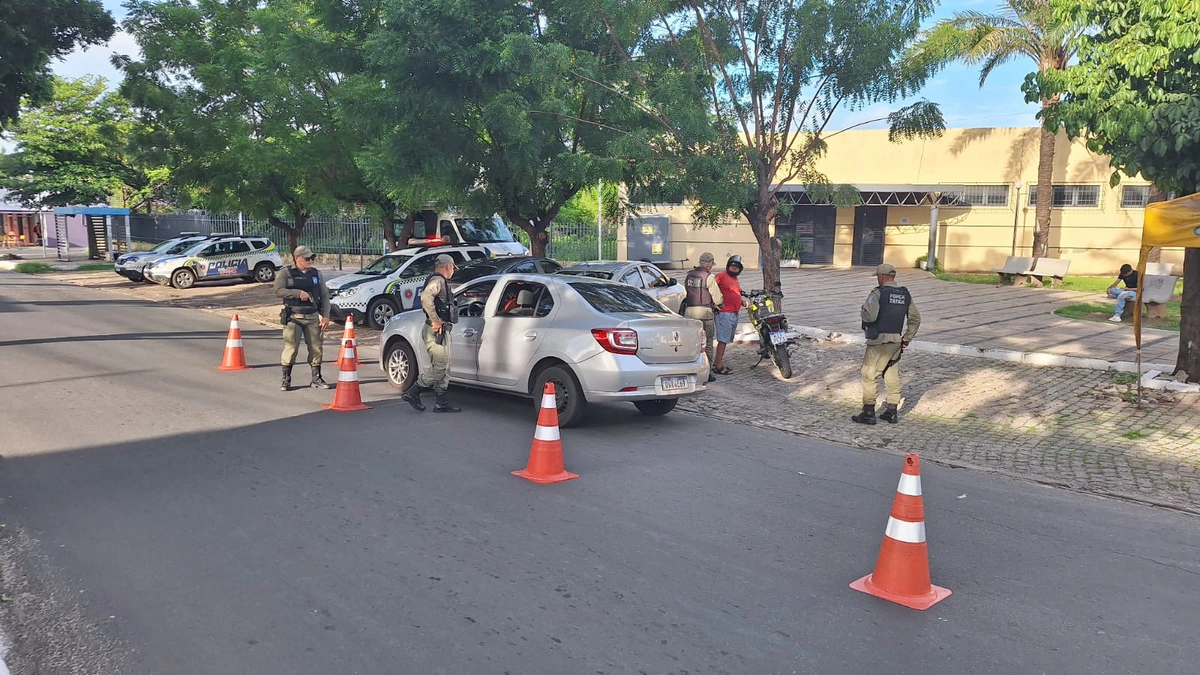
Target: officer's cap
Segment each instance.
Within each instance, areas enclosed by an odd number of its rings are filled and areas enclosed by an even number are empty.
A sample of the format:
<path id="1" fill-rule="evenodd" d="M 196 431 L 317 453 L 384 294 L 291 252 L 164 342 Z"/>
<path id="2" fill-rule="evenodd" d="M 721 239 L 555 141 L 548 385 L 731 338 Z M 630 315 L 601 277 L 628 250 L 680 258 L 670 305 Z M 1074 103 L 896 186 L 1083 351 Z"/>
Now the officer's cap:
<path id="1" fill-rule="evenodd" d="M 880 265 L 876 268 L 875 273 L 878 276 L 896 276 L 897 271 L 894 265 L 885 263 Z"/>
<path id="2" fill-rule="evenodd" d="M 450 255 L 446 254 L 439 254 L 435 260 L 435 266 L 454 265 L 456 261 Z"/>
<path id="3" fill-rule="evenodd" d="M 296 248 L 293 253 L 294 258 L 298 259 L 303 258 L 308 258 L 313 256 L 314 254 L 310 247 L 305 245 L 301 245 Z"/>
<path id="4" fill-rule="evenodd" d="M 699 263 L 702 265 L 711 264 L 715 263 L 715 258 L 713 254 L 708 252 L 705 252 L 700 255 L 699 259 Z"/>

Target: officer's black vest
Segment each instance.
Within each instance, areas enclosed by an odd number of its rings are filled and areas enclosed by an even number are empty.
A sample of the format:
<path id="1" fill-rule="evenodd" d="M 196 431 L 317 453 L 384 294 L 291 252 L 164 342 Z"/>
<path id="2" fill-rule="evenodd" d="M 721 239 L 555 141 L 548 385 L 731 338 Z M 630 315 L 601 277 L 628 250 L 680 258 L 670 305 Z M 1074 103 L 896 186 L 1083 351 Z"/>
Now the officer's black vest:
<path id="1" fill-rule="evenodd" d="M 302 271 L 294 266 L 289 266 L 287 270 L 290 277 L 290 288 L 307 292 L 314 300 L 306 301 L 296 298 L 285 298 L 284 303 L 298 313 L 311 313 L 317 311 L 316 298 L 318 294 L 319 278 L 317 270 L 310 267 L 308 271 Z"/>
<path id="2" fill-rule="evenodd" d="M 449 281 L 442 274 L 434 273 L 428 277 L 417 295 L 418 299 L 429 283 L 435 277 L 441 278 L 443 282 L 441 291 L 434 297 L 434 307 L 440 321 L 447 323 L 455 323 L 457 319 L 457 314 L 455 306 L 453 304 Z"/>
<path id="3" fill-rule="evenodd" d="M 685 278 L 685 287 L 686 291 L 685 302 L 688 307 L 713 307 L 713 299 L 707 285 L 708 278 L 711 273 L 704 268 L 698 267 L 689 272 Z"/>
<path id="4" fill-rule="evenodd" d="M 880 286 L 879 311 L 876 321 L 872 323 L 863 322 L 862 326 L 866 333 L 867 339 L 874 339 L 883 334 L 896 334 L 903 333 L 905 322 L 911 302 L 911 296 L 907 288 L 895 286 Z"/>

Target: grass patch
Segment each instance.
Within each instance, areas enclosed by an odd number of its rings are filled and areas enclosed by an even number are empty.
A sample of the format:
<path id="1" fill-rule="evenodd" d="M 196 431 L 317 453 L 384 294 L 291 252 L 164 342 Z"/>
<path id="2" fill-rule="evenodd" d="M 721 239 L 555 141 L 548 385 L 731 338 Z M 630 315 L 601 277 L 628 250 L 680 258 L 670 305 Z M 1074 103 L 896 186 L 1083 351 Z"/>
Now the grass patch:
<path id="1" fill-rule="evenodd" d="M 26 261 L 17 264 L 14 268 L 17 272 L 29 274 L 44 274 L 53 272 L 54 268 L 47 263 L 41 262 Z"/>
<path id="2" fill-rule="evenodd" d="M 1079 292 L 1086 292 L 1103 294 L 1116 277 L 1115 272 L 1113 275 L 1097 277 L 1091 276 L 1069 276 L 1064 278 L 1061 289 Z M 941 280 L 986 285 L 1000 285 L 999 275 L 995 274 L 949 273 L 936 273 L 935 277 Z M 1175 294 L 1182 294 L 1182 278 L 1177 283 Z"/>
<path id="3" fill-rule="evenodd" d="M 1149 436 L 1142 434 L 1140 430 L 1134 429 L 1121 434 L 1121 437 L 1130 440 L 1138 440 Z"/>
<path id="4" fill-rule="evenodd" d="M 84 272 L 93 271 L 111 271 L 114 266 L 112 263 L 84 263 L 75 268 L 78 271 Z"/>
<path id="5" fill-rule="evenodd" d="M 1058 309 L 1055 314 L 1068 318 L 1091 321 L 1106 322 L 1113 312 L 1113 305 L 1105 303 L 1084 302 L 1070 304 Z M 1178 332 L 1180 328 L 1180 301 L 1172 301 L 1167 304 L 1167 315 L 1165 319 L 1143 317 L 1142 327 L 1168 330 Z M 1125 325 L 1132 326 L 1133 321 L 1132 317 L 1126 317 Z"/>
<path id="6" fill-rule="evenodd" d="M 1132 385 L 1137 383 L 1138 379 L 1137 375 L 1130 373 L 1116 373 L 1110 376 L 1110 378 L 1113 383 L 1119 385 Z"/>

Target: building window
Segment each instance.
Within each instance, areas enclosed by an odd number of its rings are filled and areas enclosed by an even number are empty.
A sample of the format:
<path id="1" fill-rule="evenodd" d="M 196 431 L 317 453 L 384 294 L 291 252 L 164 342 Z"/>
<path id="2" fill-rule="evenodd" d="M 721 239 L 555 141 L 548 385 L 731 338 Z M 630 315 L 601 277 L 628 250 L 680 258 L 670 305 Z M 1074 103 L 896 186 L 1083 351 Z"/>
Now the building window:
<path id="1" fill-rule="evenodd" d="M 1100 187 L 1095 185 L 1053 185 L 1052 207 L 1056 208 L 1099 207 Z M 1037 196 L 1037 185 L 1030 187 L 1028 204 L 1032 207 L 1036 206 Z"/>
<path id="2" fill-rule="evenodd" d="M 1145 208 L 1149 202 L 1149 198 L 1150 186 L 1146 185 L 1139 186 L 1131 185 L 1124 185 L 1122 189 L 1121 207 L 1125 209 L 1138 209 Z"/>
<path id="3" fill-rule="evenodd" d="M 964 186 L 964 191 L 944 194 L 939 203 L 946 206 L 1008 207 L 1010 189 L 1008 185 L 977 185 L 975 186 Z"/>

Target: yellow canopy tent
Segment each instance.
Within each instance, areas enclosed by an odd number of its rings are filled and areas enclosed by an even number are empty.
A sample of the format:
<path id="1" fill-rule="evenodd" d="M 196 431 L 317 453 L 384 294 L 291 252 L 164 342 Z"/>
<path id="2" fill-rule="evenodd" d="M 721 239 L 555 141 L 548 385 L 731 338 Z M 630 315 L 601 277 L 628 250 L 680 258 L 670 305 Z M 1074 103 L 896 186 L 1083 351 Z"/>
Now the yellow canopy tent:
<path id="1" fill-rule="evenodd" d="M 1144 278 L 1148 252 L 1154 247 L 1176 247 L 1193 248 L 1200 247 L 1200 192 L 1189 196 L 1167 201 L 1153 203 L 1147 206 L 1145 213 L 1141 248 L 1137 267 L 1139 279 Z M 1145 284 L 1139 283 L 1135 302 L 1134 325 L 1139 375 L 1139 398 L 1140 400 L 1141 352 L 1142 341 L 1141 336 L 1142 292 Z"/>

